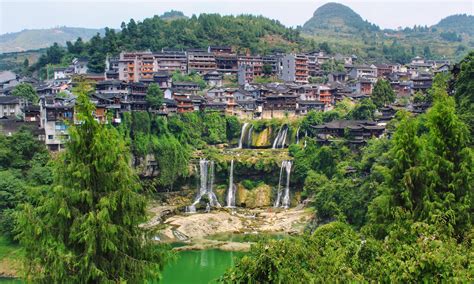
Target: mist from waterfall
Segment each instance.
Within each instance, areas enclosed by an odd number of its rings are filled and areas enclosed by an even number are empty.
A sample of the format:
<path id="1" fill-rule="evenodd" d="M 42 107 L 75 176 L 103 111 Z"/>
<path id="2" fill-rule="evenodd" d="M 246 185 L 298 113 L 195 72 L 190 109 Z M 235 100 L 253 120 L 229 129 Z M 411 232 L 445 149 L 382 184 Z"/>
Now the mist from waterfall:
<path id="1" fill-rule="evenodd" d="M 214 172 L 215 166 L 214 161 L 210 161 L 205 159 L 200 159 L 199 166 L 200 164 L 200 184 L 197 195 L 192 205 L 186 207 L 186 212 L 191 213 L 196 213 L 196 206 L 201 200 L 204 195 L 208 194 L 209 205 L 212 207 L 221 207 L 213 190 L 215 174 Z"/>
<path id="2" fill-rule="evenodd" d="M 227 207 L 231 207 L 229 208 L 235 207 L 235 200 L 236 188 L 233 181 L 234 162 L 234 160 L 231 160 L 230 170 L 229 177 L 229 183 L 226 201 L 227 201 Z"/>
<path id="3" fill-rule="evenodd" d="M 275 208 L 280 207 L 280 201 L 281 203 L 281 207 L 285 208 L 289 208 L 290 204 L 290 189 L 289 187 L 290 183 L 291 169 L 292 165 L 292 161 L 287 160 L 283 160 L 281 165 L 280 172 L 279 181 L 277 191 L 277 196 L 274 205 Z M 286 175 L 286 182 L 285 187 L 283 190 L 282 187 L 283 175 L 284 171 Z M 283 201 L 282 198 L 282 194 L 283 196 Z"/>

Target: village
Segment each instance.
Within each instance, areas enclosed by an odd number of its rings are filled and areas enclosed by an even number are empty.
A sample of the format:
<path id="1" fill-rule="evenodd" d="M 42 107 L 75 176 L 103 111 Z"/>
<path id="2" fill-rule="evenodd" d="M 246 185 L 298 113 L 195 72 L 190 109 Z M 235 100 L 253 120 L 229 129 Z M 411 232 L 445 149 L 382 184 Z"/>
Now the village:
<path id="1" fill-rule="evenodd" d="M 409 64 L 369 64 L 361 61 L 354 55 L 347 56 L 339 54 L 331 55 L 318 51 L 301 54 L 274 54 L 265 56 L 236 54 L 230 46 L 210 46 L 206 49 L 174 50 L 163 49 L 159 52 L 121 52 L 119 57 L 108 57 L 105 63 L 106 69 L 104 73 L 89 73 L 86 58 L 74 58 L 69 67 L 59 67 L 53 68 L 48 80 L 40 81 L 27 77 L 21 78 L 9 70 L 0 73 L 0 129 L 6 136 L 11 135 L 23 126 L 28 126 L 51 151 L 60 150 L 68 138 L 66 121 L 74 121 L 75 97 L 72 93 L 75 78 L 79 77 L 95 82 L 95 93 L 90 97 L 96 107 L 95 117 L 104 123 L 109 117 L 114 124 L 121 124 L 121 113 L 133 111 L 153 111 L 159 115 L 166 116 L 197 111 L 211 111 L 234 116 L 245 120 L 283 118 L 290 119 L 306 115 L 310 111 L 330 111 L 339 102 L 346 99 L 356 102 L 371 96 L 375 83 L 379 80 L 387 80 L 396 94 L 396 102 L 378 110 L 379 122 L 338 121 L 315 127 L 320 135 L 343 135 L 345 128 L 349 127 L 351 131 L 360 132 L 360 137 L 380 136 L 383 132 L 386 122 L 391 119 L 397 110 L 402 109 L 415 113 L 423 113 L 429 105 L 413 102 L 413 96 L 418 92 L 424 92 L 431 87 L 435 73 L 450 71 L 450 62 L 446 60 L 425 60 L 417 55 Z M 19 83 L 31 83 L 40 98 L 39 105 L 28 104 L 25 100 L 10 94 Z M 164 93 L 163 105 L 152 110 L 146 100 L 148 85 L 156 83 Z M 185 76 L 190 74 L 202 82 L 173 80 L 176 74 Z"/>

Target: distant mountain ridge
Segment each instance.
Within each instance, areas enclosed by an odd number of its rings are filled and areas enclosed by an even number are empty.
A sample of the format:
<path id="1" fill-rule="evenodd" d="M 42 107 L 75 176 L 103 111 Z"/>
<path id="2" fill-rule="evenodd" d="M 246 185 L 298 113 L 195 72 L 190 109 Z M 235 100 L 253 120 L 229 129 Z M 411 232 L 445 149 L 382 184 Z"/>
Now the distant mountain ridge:
<path id="1" fill-rule="evenodd" d="M 474 16 L 465 14 L 459 14 L 453 15 L 447 17 L 443 19 L 437 24 L 432 27 L 434 27 L 448 31 L 459 33 L 465 33 L 470 35 L 474 35 Z"/>
<path id="2" fill-rule="evenodd" d="M 79 37 L 86 41 L 96 34 L 99 33 L 103 34 L 105 29 L 96 29 L 72 27 L 57 27 L 59 28 L 41 29 L 27 29 L 17 32 L 0 35 L 0 53 L 24 51 L 38 49 L 48 47 L 52 45 L 55 42 L 61 45 L 65 45 L 67 41 L 74 41 Z"/>

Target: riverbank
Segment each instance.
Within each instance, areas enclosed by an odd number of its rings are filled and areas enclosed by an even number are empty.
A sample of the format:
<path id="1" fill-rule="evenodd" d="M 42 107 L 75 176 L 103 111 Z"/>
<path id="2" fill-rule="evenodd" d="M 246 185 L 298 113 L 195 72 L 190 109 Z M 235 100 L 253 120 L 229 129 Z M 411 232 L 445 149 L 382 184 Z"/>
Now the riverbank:
<path id="1" fill-rule="evenodd" d="M 191 214 L 181 213 L 165 218 L 155 216 L 152 220 L 155 226 L 159 225 L 164 228 L 160 231 L 160 239 L 165 242 L 183 242 L 187 244 L 175 249 L 180 250 L 196 250 L 214 248 L 231 251 L 247 251 L 250 247 L 250 242 L 237 242 L 229 240 L 213 240 L 211 236 L 226 234 L 233 235 L 247 234 L 260 235 L 283 234 L 291 235 L 302 233 L 307 223 L 311 220 L 313 213 L 310 209 L 298 208 L 292 208 L 287 210 L 270 208 L 262 209 L 232 209 L 222 208 L 206 213 L 199 213 Z M 163 210 L 156 208 L 152 211 L 160 215 Z M 162 222 L 156 221 L 162 218 Z M 168 207 L 165 211 L 169 211 Z"/>

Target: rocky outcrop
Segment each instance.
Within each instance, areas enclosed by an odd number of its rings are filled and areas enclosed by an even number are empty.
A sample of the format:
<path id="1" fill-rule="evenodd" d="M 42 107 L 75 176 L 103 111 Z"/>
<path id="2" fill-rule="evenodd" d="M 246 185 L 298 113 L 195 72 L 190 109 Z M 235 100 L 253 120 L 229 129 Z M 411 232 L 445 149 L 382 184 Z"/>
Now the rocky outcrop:
<path id="1" fill-rule="evenodd" d="M 257 208 L 268 207 L 272 205 L 272 191 L 270 186 L 265 184 L 257 187 L 251 190 L 246 189 L 240 184 L 237 185 L 236 204 L 237 206 L 249 208 Z"/>

